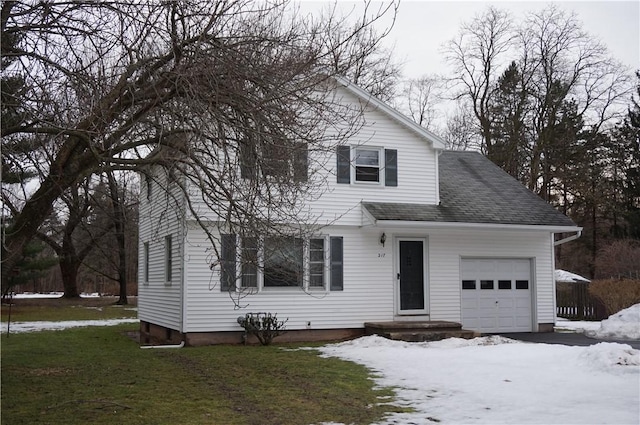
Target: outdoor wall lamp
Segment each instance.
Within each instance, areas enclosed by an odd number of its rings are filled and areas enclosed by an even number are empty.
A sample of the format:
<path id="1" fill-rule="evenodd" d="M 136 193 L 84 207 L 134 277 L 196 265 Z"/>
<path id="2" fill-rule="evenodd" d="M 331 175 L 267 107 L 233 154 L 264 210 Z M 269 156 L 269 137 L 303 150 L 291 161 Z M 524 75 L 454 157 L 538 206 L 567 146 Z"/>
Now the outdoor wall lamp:
<path id="1" fill-rule="evenodd" d="M 380 242 L 384 248 L 384 246 L 386 241 L 386 233 L 385 235 L 384 231 L 380 237 Z"/>

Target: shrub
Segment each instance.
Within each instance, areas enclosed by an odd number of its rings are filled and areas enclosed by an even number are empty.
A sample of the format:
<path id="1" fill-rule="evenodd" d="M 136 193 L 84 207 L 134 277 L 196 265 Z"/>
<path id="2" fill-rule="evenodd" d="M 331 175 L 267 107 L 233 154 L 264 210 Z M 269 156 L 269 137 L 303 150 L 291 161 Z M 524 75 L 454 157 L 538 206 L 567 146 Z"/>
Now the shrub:
<path id="1" fill-rule="evenodd" d="M 606 280 L 598 280 L 592 281 L 589 285 L 589 292 L 605 304 L 609 316 L 640 302 L 640 280 L 634 279 L 608 279 Z"/>
<path id="2" fill-rule="evenodd" d="M 284 328 L 288 318 L 283 321 L 278 320 L 276 314 L 266 313 L 248 313 L 244 316 L 238 317 L 237 321 L 245 330 L 245 334 L 253 335 L 259 340 L 262 345 L 269 345 L 274 338 L 284 333 Z"/>

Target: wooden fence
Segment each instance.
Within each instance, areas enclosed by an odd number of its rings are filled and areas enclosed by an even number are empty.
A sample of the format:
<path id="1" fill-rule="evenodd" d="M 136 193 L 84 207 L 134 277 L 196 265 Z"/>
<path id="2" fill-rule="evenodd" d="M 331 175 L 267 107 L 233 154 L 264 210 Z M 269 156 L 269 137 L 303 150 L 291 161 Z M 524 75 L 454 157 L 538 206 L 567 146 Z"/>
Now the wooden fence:
<path id="1" fill-rule="evenodd" d="M 557 309 L 557 316 L 573 320 L 592 320 L 594 321 L 606 319 L 608 314 L 603 303 L 589 293 L 588 288 L 589 283 L 562 283 L 558 282 L 556 287 Z"/>

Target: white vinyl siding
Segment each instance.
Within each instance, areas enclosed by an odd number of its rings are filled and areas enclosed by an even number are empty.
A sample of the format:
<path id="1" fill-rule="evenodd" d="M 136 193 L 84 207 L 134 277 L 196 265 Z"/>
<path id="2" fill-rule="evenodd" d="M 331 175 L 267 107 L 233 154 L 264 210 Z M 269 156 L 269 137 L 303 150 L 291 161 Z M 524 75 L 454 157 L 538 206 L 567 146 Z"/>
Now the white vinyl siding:
<path id="1" fill-rule="evenodd" d="M 429 204 L 434 205 L 438 202 L 437 152 L 429 141 L 422 138 L 407 129 L 381 111 L 373 109 L 370 105 L 361 105 L 355 97 L 344 90 L 339 90 L 344 103 L 357 103 L 358 107 L 364 106 L 364 125 L 357 134 L 349 139 L 349 146 L 353 149 L 372 149 L 378 151 L 378 162 L 380 169 L 380 182 L 355 182 L 355 152 L 351 152 L 351 184 L 339 184 L 336 180 L 337 166 L 336 149 L 309 149 L 309 165 L 316 171 L 309 176 L 310 183 L 317 184 L 318 190 L 311 191 L 310 197 L 302 209 L 303 214 L 310 213 L 309 221 L 317 224 L 350 225 L 361 225 L 362 216 L 358 205 L 361 201 Z M 397 167 L 393 172 L 397 186 L 384 184 L 385 174 L 385 148 L 397 151 Z M 215 220 L 216 216 L 199 198 L 199 189 L 191 186 L 190 191 L 194 208 L 202 218 Z M 338 131 L 336 128 L 328 131 Z"/>
<path id="2" fill-rule="evenodd" d="M 176 330 L 181 330 L 182 312 L 181 292 L 183 247 L 182 238 L 184 225 L 184 205 L 183 198 L 177 185 L 173 184 L 167 186 L 167 178 L 163 171 L 157 168 L 147 171 L 152 174 L 154 180 L 151 196 L 147 199 L 146 193 L 140 197 L 139 226 L 139 270 L 138 279 L 142 284 L 138 286 L 138 319 Z M 166 238 L 170 234 L 172 239 L 171 285 L 167 285 L 167 263 Z M 145 249 L 148 245 L 148 276 L 145 276 Z M 170 187 L 170 194 L 165 191 L 166 187 Z"/>
<path id="3" fill-rule="evenodd" d="M 393 320 L 392 252 L 389 243 L 385 249 L 379 243 L 380 236 L 378 230 L 366 231 L 356 228 L 328 228 L 327 236 L 343 236 L 344 274 L 344 289 L 336 291 L 309 292 L 301 288 L 273 288 L 249 295 L 238 300 L 244 308 L 234 309 L 233 293 L 220 290 L 220 267 L 214 267 L 212 271 L 208 266 L 213 260 L 209 254 L 209 242 L 201 229 L 194 225 L 189 228 L 186 246 L 188 247 L 185 279 L 188 283 L 186 297 L 188 308 L 185 325 L 187 332 L 228 331 L 242 330 L 236 322 L 238 315 L 250 312 L 266 312 L 277 313 L 279 318 L 288 318 L 287 329 L 362 328 L 365 321 Z M 326 237 L 325 246 L 329 243 Z"/>
<path id="4" fill-rule="evenodd" d="M 274 288 L 249 295 L 239 300 L 244 307 L 240 310 L 234 309 L 233 295 L 219 289 L 220 275 L 219 266 L 210 271 L 209 243 L 203 231 L 191 225 L 187 239 L 188 250 L 185 279 L 189 282 L 186 297 L 188 308 L 185 326 L 188 332 L 226 331 L 240 330 L 236 322 L 239 312 L 271 312 L 288 319 L 287 329 L 300 329 L 361 328 L 366 321 L 388 321 L 397 319 L 395 304 L 394 244 L 387 242 L 383 248 L 379 237 L 384 231 L 388 241 L 395 237 L 425 237 L 428 241 L 428 273 L 429 315 L 413 318 L 418 319 L 461 321 L 460 261 L 464 257 L 530 258 L 532 269 L 531 295 L 539 311 L 532 311 L 534 331 L 537 323 L 554 323 L 552 266 L 549 248 L 551 234 L 544 232 L 533 232 L 493 230 L 441 230 L 410 228 L 401 230 L 386 228 L 364 228 L 337 226 L 324 229 L 328 234 L 344 236 L 344 291 L 328 291 L 320 297 L 299 288 Z"/>

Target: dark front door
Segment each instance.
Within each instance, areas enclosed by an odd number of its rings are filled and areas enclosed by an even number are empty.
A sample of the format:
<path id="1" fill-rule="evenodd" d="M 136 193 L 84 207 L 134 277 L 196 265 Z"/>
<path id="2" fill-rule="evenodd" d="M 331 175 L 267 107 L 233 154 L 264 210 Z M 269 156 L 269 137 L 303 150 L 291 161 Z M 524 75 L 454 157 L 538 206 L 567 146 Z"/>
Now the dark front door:
<path id="1" fill-rule="evenodd" d="M 399 243 L 399 281 L 400 303 L 400 311 L 418 310 L 425 311 L 425 306 L 424 264 L 424 245 L 423 241 L 407 240 L 401 240 Z"/>

